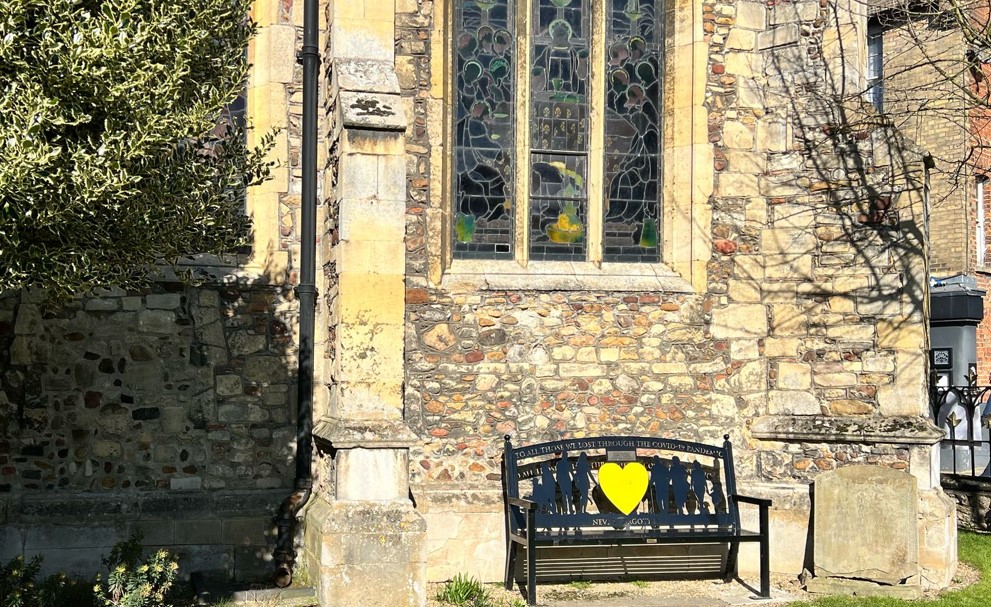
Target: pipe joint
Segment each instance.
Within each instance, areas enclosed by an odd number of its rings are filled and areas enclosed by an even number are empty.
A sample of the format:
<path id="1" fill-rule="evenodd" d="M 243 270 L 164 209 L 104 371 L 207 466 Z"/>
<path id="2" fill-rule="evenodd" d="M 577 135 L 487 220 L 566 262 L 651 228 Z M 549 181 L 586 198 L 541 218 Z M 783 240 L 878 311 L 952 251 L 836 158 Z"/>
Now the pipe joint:
<path id="1" fill-rule="evenodd" d="M 302 64 L 308 59 L 313 60 L 319 65 L 321 61 L 319 50 L 316 46 L 303 45 L 297 55 L 297 63 Z"/>
<path id="2" fill-rule="evenodd" d="M 312 295 L 316 298 L 320 293 L 314 284 L 299 284 L 293 289 L 298 298 L 304 295 Z"/>

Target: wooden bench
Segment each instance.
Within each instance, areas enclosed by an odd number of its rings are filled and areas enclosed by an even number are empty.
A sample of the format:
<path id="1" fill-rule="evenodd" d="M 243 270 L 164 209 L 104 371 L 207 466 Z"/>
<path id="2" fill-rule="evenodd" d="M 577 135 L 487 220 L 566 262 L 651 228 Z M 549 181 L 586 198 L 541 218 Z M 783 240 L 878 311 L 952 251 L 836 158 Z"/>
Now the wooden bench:
<path id="1" fill-rule="evenodd" d="M 527 602 L 536 605 L 536 574 L 537 548 L 551 546 L 599 546 L 661 544 L 714 544 L 727 546 L 713 572 L 700 574 L 695 568 L 684 572 L 683 578 L 720 577 L 728 581 L 736 577 L 740 542 L 760 542 L 760 598 L 770 598 L 768 516 L 771 501 L 737 494 L 731 444 L 727 434 L 722 447 L 668 439 L 644 437 L 605 437 L 563 440 L 514 448 L 507 434 L 505 438 L 503 473 L 507 542 L 505 587 L 512 590 L 518 550 L 525 547 Z M 743 530 L 740 523 L 739 503 L 759 506 L 759 531 Z"/>

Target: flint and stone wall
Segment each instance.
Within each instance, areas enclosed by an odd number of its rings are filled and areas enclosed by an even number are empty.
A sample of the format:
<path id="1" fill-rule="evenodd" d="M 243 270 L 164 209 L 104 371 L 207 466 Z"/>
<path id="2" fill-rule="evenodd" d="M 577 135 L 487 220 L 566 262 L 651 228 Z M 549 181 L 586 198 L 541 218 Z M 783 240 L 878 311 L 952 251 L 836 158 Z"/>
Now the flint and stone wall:
<path id="1" fill-rule="evenodd" d="M 411 480 L 417 507 L 428 521 L 428 578 L 445 579 L 463 570 L 493 581 L 502 576 L 500 477 L 501 435 L 510 434 L 517 443 L 600 434 L 646 434 L 715 442 L 726 432 L 734 442 L 743 489 L 773 498 L 772 568 L 797 574 L 805 563 L 810 519 L 809 484 L 821 472 L 860 462 L 911 472 L 920 484 L 920 564 L 925 585 L 945 585 L 955 563 L 951 506 L 939 489 L 929 454 L 937 437 L 927 420 L 924 302 L 926 295 L 923 226 L 925 168 L 921 156 L 893 130 L 871 122 L 856 93 L 863 89 L 859 55 L 867 32 L 862 12 L 830 2 L 708 2 L 674 2 L 669 12 L 666 110 L 686 93 L 704 128 L 682 128 L 665 119 L 665 171 L 674 176 L 672 150 L 692 149 L 696 184 L 666 182 L 664 207 L 690 200 L 697 230 L 681 234 L 673 247 L 691 249 L 689 261 L 669 264 L 684 279 L 616 277 L 519 270 L 516 280 L 461 272 L 445 253 L 448 195 L 445 170 L 448 20 L 444 3 L 397 3 L 397 69 L 408 113 L 406 404 L 408 421 L 422 442 L 411 451 Z"/>
<path id="2" fill-rule="evenodd" d="M 198 554 L 182 566 L 243 574 L 260 569 L 271 512 L 292 482 L 294 371 L 293 344 L 294 304 L 281 287 L 236 282 L 190 289 L 175 282 L 165 282 L 146 292 L 107 290 L 75 300 L 54 314 L 45 312 L 38 292 L 13 293 L 0 297 L 0 499 L 4 535 L 2 559 L 22 550 L 29 554 L 45 550 L 47 571 L 63 567 L 88 576 L 97 570 L 102 550 L 135 529 L 143 530 L 150 545 L 196 545 Z M 247 546 L 260 554 L 255 562 L 234 559 L 234 547 Z M 60 541 L 69 552 L 51 551 Z M 50 525 L 73 525 L 71 530 Z"/>

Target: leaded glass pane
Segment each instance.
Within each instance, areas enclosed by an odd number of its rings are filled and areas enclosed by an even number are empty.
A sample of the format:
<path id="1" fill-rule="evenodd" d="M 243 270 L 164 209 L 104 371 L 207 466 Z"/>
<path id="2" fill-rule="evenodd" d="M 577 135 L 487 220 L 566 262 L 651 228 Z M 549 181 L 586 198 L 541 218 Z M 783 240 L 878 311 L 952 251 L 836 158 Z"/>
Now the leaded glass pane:
<path id="1" fill-rule="evenodd" d="M 585 185 L 589 130 L 588 110 L 590 13 L 588 0 L 532 0 L 532 35 L 530 153 L 531 188 L 529 237 L 531 259 L 585 260 L 586 255 L 587 198 Z"/>
<path id="2" fill-rule="evenodd" d="M 661 80 L 659 76 L 659 51 L 662 38 L 662 7 L 655 7 L 655 0 L 607 0 L 605 166 L 606 199 L 604 211 L 603 260 L 614 262 L 659 262 L 659 159 L 660 141 L 659 112 L 661 96 Z"/>
<path id="3" fill-rule="evenodd" d="M 513 238 L 512 179 L 514 171 L 514 113 L 515 97 L 514 74 L 515 46 L 514 8 L 512 0 L 464 0 L 459 2 L 456 16 L 455 97 L 455 183 L 454 254 L 462 258 L 511 258 Z"/>
<path id="4" fill-rule="evenodd" d="M 530 251 L 533 258 L 547 260 L 585 261 L 586 255 L 586 243 L 585 232 L 587 221 L 586 158 L 582 155 L 546 154 L 533 154 L 531 160 L 530 187 L 531 221 L 530 227 L 531 235 Z"/>

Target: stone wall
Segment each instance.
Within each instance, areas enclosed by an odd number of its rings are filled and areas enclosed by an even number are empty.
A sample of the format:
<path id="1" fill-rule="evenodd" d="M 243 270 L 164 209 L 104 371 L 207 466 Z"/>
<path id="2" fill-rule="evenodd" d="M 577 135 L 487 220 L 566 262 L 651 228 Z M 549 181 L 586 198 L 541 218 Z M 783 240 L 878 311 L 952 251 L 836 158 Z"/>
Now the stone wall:
<path id="1" fill-rule="evenodd" d="M 948 475 L 943 477 L 943 486 L 946 491 L 954 500 L 956 507 L 957 520 L 960 527 L 976 531 L 987 532 L 991 527 L 991 479 L 983 477 L 952 476 Z"/>
<path id="2" fill-rule="evenodd" d="M 126 505 L 155 499 L 175 502 L 177 520 L 217 517 L 211 506 L 201 509 L 184 501 L 212 500 L 233 490 L 284 491 L 291 486 L 294 431 L 293 411 L 295 372 L 291 326 L 295 324 L 294 301 L 282 287 L 233 281 L 193 288 L 168 280 L 140 293 L 111 289 L 75 299 L 59 311 L 46 312 L 39 293 L 8 293 L 0 297 L 0 501 L 6 502 L 4 524 L 27 532 L 25 550 L 39 549 L 30 539 L 47 524 L 73 524 L 83 527 L 109 525 L 121 533 L 104 535 L 109 543 L 128 528 L 167 516 L 167 510 Z M 259 544 L 264 544 L 264 506 L 235 515 L 253 519 Z M 57 509 L 75 492 L 88 492 L 83 511 Z M 148 542 L 166 544 L 162 524 Z M 39 504 L 28 519 L 22 504 Z M 111 520 L 97 513 L 120 513 Z M 219 534 L 222 525 L 209 522 Z"/>
<path id="3" fill-rule="evenodd" d="M 921 156 L 893 130 L 874 123 L 853 92 L 863 90 L 856 49 L 865 36 L 865 18 L 848 7 L 816 2 L 767 4 L 739 2 L 674 3 L 671 15 L 698 42 L 678 66 L 706 79 L 693 110 L 703 112 L 705 131 L 667 137 L 688 137 L 689 149 L 707 148 L 711 165 L 694 165 L 694 171 L 713 173 L 712 197 L 692 188 L 667 183 L 665 193 L 706 207 L 701 232 L 684 235 L 692 251 L 708 251 L 701 274 L 683 275 L 691 284 L 666 279 L 663 265 L 651 282 L 627 268 L 628 276 L 588 275 L 533 264 L 497 278 L 452 270 L 443 245 L 447 237 L 444 174 L 446 62 L 444 6 L 427 2 L 401 4 L 397 32 L 397 66 L 408 111 L 406 418 L 422 442 L 410 452 L 413 496 L 428 522 L 428 577 L 442 580 L 464 570 L 490 580 L 501 577 L 501 552 L 482 556 L 473 546 L 498 546 L 502 540 L 499 461 L 504 433 L 518 443 L 601 434 L 644 434 L 716 442 L 727 432 L 737 446 L 738 471 L 748 492 L 774 496 L 772 565 L 777 571 L 799 573 L 805 556 L 809 517 L 808 484 L 821 471 L 861 462 L 910 471 L 927 497 L 934 490 L 926 413 L 924 297 L 923 168 Z"/>
<path id="4" fill-rule="evenodd" d="M 106 290 L 98 296 L 79 298 L 54 314 L 46 314 L 31 294 L 9 294 L 0 299 L 0 332 L 5 334 L 1 351 L 3 420 L 1 488 L 6 492 L 69 490 L 95 491 L 277 488 L 291 486 L 284 473 L 291 449 L 290 405 L 294 380 L 291 327 L 294 321 L 292 305 L 280 288 L 234 284 L 194 289 L 168 282 L 147 293 Z"/>

